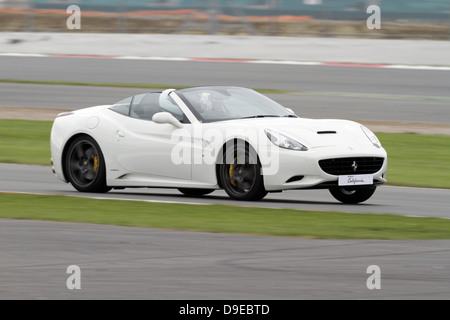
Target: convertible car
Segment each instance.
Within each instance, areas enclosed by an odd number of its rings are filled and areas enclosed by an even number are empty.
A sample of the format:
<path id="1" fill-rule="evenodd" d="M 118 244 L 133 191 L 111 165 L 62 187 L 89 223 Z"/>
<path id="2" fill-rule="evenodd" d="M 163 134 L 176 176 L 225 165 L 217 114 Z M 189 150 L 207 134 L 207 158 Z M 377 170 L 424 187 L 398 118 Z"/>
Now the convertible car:
<path id="1" fill-rule="evenodd" d="M 247 88 L 220 86 L 207 86 L 146 93 L 127 98 L 112 105 L 97 106 L 59 114 L 53 124 L 51 135 L 51 150 L 53 170 L 57 177 L 82 192 L 106 192 L 112 189 L 147 187 L 175 188 L 187 196 L 202 196 L 222 188 L 231 198 L 239 200 L 260 200 L 270 192 L 297 189 L 328 189 L 337 200 L 346 203 L 358 203 L 368 200 L 379 185 L 386 183 L 387 155 L 374 133 L 364 126 L 353 121 L 312 119 L 303 118 L 262 94 Z"/>

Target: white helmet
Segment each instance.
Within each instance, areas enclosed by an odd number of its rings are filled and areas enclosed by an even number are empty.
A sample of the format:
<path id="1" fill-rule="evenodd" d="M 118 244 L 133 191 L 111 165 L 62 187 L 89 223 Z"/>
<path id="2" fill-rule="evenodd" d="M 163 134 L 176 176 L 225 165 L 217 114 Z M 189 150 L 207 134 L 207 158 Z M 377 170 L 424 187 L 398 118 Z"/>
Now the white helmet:
<path id="1" fill-rule="evenodd" d="M 202 111 L 212 111 L 213 108 L 212 103 L 211 94 L 208 92 L 203 92 L 200 97 L 200 106 Z"/>

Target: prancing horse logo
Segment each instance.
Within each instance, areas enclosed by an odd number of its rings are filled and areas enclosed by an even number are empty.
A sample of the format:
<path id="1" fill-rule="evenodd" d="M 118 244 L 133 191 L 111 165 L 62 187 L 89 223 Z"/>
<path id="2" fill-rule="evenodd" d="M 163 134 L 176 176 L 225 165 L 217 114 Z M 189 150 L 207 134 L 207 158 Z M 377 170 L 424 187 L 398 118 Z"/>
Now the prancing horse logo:
<path id="1" fill-rule="evenodd" d="M 354 172 L 356 172 L 356 171 L 358 167 L 357 163 L 355 162 L 357 161 L 353 161 L 353 164 L 350 166 L 352 167 Z"/>

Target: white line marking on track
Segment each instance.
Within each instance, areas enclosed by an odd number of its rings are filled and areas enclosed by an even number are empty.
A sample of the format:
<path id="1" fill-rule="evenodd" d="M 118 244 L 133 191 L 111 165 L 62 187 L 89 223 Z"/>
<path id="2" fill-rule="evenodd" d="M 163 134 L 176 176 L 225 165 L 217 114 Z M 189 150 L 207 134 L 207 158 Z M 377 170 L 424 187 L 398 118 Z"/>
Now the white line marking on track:
<path id="1" fill-rule="evenodd" d="M 380 68 L 395 69 L 418 70 L 446 71 L 450 71 L 450 66 L 439 66 L 417 65 L 403 65 L 397 64 L 393 65 L 377 63 L 352 63 L 330 62 L 301 61 L 283 60 L 271 60 L 232 59 L 210 58 L 198 58 L 176 57 L 141 56 L 113 56 L 91 55 L 61 54 L 45 54 L 23 53 L 0 53 L 0 56 L 21 57 L 47 57 L 70 58 L 94 58 L 107 59 L 130 60 L 141 60 L 164 61 L 181 61 L 204 62 L 226 62 L 239 63 L 262 64 L 296 65 L 315 66 L 353 67 L 361 67 Z"/>
<path id="2" fill-rule="evenodd" d="M 0 191 L 0 194 L 19 194 L 28 195 L 51 196 L 61 196 L 66 197 L 81 198 L 101 200 L 110 200 L 131 201 L 142 202 L 157 203 L 178 204 L 201 205 L 212 205 L 214 204 L 206 203 L 191 202 L 181 201 L 176 201 L 154 200 L 137 199 L 129 198 L 112 198 L 108 197 L 86 196 L 79 196 L 73 195 L 55 194 L 37 193 L 27 192 L 5 191 Z"/>

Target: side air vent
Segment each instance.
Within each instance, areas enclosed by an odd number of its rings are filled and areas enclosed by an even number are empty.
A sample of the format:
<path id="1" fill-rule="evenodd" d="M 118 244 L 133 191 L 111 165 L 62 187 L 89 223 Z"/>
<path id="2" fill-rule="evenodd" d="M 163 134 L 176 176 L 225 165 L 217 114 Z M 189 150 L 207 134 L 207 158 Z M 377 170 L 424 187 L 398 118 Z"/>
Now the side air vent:
<path id="1" fill-rule="evenodd" d="M 288 183 L 302 180 L 305 177 L 300 175 L 298 176 L 294 176 L 287 180 L 286 183 Z"/>

